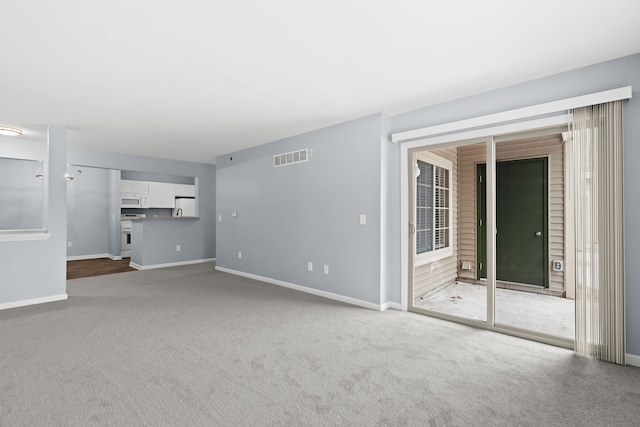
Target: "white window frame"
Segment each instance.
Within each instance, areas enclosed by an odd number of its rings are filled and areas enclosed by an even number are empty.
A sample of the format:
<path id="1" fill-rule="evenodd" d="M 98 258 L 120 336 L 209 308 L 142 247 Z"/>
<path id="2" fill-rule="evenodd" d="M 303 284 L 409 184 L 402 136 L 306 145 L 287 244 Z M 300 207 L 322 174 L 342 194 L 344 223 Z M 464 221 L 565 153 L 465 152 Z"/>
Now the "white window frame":
<path id="1" fill-rule="evenodd" d="M 449 208 L 448 247 L 433 250 L 419 254 L 415 253 L 417 250 L 417 228 L 413 235 L 414 261 L 415 266 L 427 264 L 449 257 L 453 255 L 453 196 L 453 162 L 430 152 L 419 152 L 414 157 L 414 165 L 418 160 L 446 169 L 449 173 L 449 181 L 448 204 Z M 414 180 L 414 215 L 415 221 L 417 224 L 417 177 Z M 433 222 L 435 222 L 435 201 L 433 204 Z M 435 199 L 435 179 L 434 182 L 433 194 Z M 431 227 L 433 231 L 432 236 L 435 236 L 435 227 Z"/>

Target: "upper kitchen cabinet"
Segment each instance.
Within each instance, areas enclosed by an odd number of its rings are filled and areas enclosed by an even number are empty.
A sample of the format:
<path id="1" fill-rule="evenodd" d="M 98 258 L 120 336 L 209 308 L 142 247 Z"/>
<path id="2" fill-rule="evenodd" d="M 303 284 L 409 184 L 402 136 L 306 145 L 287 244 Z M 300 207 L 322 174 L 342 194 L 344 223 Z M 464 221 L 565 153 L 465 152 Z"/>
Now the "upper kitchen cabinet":
<path id="1" fill-rule="evenodd" d="M 149 208 L 175 208 L 175 199 L 176 195 L 175 190 L 177 184 L 170 183 L 148 182 L 149 196 Z"/>
<path id="2" fill-rule="evenodd" d="M 145 195 L 149 194 L 149 182 L 147 181 L 128 180 L 122 179 L 121 182 L 121 193 L 127 193 Z"/>
<path id="3" fill-rule="evenodd" d="M 176 198 L 196 198 L 195 177 L 165 175 L 136 171 L 129 171 L 123 170 L 121 173 L 121 190 L 123 199 L 122 208 L 137 209 L 157 209 L 147 214 L 154 216 L 169 216 L 172 214 L 168 210 L 176 208 Z M 130 211 L 126 213 L 142 213 Z"/>
<path id="4" fill-rule="evenodd" d="M 175 197 L 191 197 L 195 198 L 196 196 L 195 185 L 183 184 L 175 184 Z"/>

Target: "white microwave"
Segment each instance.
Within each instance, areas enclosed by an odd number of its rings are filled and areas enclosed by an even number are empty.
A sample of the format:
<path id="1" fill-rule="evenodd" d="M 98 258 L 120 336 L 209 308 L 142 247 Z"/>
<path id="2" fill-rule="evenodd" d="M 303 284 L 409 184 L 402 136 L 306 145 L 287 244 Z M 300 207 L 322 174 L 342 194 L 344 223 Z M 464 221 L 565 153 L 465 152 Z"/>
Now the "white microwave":
<path id="1" fill-rule="evenodd" d="M 149 208 L 149 203 L 148 196 L 146 195 L 123 193 L 121 195 L 121 208 Z"/>

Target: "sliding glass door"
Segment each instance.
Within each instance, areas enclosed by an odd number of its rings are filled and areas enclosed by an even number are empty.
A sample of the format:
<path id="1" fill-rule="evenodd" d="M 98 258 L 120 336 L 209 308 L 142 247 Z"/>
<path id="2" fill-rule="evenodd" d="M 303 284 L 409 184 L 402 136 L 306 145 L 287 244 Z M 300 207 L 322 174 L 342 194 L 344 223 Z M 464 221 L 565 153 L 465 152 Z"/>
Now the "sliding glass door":
<path id="1" fill-rule="evenodd" d="M 478 235 L 474 216 L 476 193 L 483 185 L 476 181 L 475 163 L 486 159 L 486 144 L 482 142 L 463 146 L 451 146 L 430 150 L 422 150 L 412 153 L 412 167 L 410 179 L 412 184 L 410 235 L 412 244 L 411 250 L 413 267 L 411 300 L 416 309 L 444 316 L 483 322 L 487 322 L 487 287 L 485 281 L 479 278 L 477 272 L 482 266 L 475 257 L 476 240 Z M 461 160 L 461 152 L 466 157 Z"/>
<path id="2" fill-rule="evenodd" d="M 560 127 L 551 131 L 495 137 L 479 141 L 463 141 L 445 146 L 410 150 L 410 225 L 411 281 L 410 306 L 412 310 L 444 318 L 531 337 L 546 337 L 571 347 L 574 333 L 574 290 L 571 272 L 566 271 L 567 250 L 571 250 L 565 230 L 572 220 L 565 192 L 565 148 Z"/>
<path id="3" fill-rule="evenodd" d="M 549 134 L 526 139 L 502 140 L 496 142 L 495 183 L 495 208 L 496 226 L 495 257 L 496 263 L 495 324 L 573 340 L 575 322 L 573 292 L 565 274 L 567 237 L 565 229 L 573 223 L 573 218 L 567 216 L 565 210 L 564 145 L 561 134 Z M 480 206 L 478 215 L 483 216 Z"/>

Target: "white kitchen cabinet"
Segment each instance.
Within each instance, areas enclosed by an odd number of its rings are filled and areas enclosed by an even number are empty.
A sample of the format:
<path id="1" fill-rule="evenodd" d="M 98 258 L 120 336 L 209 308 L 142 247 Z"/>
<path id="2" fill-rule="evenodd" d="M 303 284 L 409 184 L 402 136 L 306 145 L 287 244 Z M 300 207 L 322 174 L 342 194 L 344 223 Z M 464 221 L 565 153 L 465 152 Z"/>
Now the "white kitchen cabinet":
<path id="1" fill-rule="evenodd" d="M 175 197 L 196 197 L 195 185 L 181 184 L 175 184 Z"/>
<path id="2" fill-rule="evenodd" d="M 163 190 L 163 207 L 170 208 L 175 208 L 175 199 L 176 195 L 175 192 L 175 188 L 176 184 L 168 183 L 164 183 L 162 188 Z"/>
<path id="3" fill-rule="evenodd" d="M 149 191 L 149 183 L 146 181 L 121 180 L 121 193 L 135 194 L 140 195 L 148 195 Z"/>
<path id="4" fill-rule="evenodd" d="M 121 180 L 121 193 L 125 193 L 132 194 L 134 193 L 134 181 L 128 180 Z"/>
<path id="5" fill-rule="evenodd" d="M 134 192 L 135 194 L 148 195 L 149 191 L 149 182 L 145 181 L 133 181 L 134 185 Z"/>
<path id="6" fill-rule="evenodd" d="M 163 203 L 163 183 L 149 182 L 148 186 L 149 194 L 149 208 L 161 208 Z"/>
<path id="7" fill-rule="evenodd" d="M 148 182 L 149 198 L 149 208 L 175 208 L 175 184 L 170 183 Z"/>

